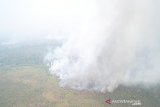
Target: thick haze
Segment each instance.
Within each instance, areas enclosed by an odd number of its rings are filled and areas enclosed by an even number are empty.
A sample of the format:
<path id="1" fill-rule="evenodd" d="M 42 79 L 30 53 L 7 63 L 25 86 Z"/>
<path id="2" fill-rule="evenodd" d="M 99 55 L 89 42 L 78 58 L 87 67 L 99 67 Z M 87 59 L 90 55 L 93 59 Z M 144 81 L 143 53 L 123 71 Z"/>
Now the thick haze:
<path id="1" fill-rule="evenodd" d="M 69 87 L 80 90 L 94 90 L 103 92 L 112 91 L 119 85 L 135 85 L 139 84 L 148 85 L 155 85 L 160 82 L 160 36 L 160 13 L 159 9 L 160 2 L 157 0 L 0 0 L 0 35 L 3 39 L 7 37 L 12 38 L 10 41 L 19 40 L 26 38 L 32 39 L 36 41 L 45 39 L 59 41 L 61 44 L 47 54 L 45 60 L 50 68 L 50 72 L 58 76 L 60 80 L 60 85 L 63 87 Z"/>
<path id="2" fill-rule="evenodd" d="M 16 38 L 18 39 L 31 37 L 33 39 L 42 39 L 50 35 L 55 37 L 56 36 L 64 36 L 69 35 L 73 32 L 77 32 L 86 19 L 86 17 L 93 13 L 94 11 L 93 12 L 94 7 L 89 7 L 93 4 L 91 1 L 81 0 L 0 0 L 0 32 L 1 36 L 5 37 Z"/>

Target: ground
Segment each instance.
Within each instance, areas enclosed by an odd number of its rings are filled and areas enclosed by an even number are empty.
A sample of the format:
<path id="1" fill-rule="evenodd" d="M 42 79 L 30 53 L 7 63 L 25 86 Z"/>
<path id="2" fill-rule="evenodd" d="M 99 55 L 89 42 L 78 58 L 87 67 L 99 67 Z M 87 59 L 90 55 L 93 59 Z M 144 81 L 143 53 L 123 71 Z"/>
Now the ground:
<path id="1" fill-rule="evenodd" d="M 112 104 L 110 105 L 105 102 L 108 99 L 118 99 L 120 100 L 125 99 L 127 100 L 132 99 L 141 100 L 142 105 L 134 106 L 132 107 L 160 107 L 160 88 L 158 84 L 156 87 L 148 87 L 144 88 L 140 86 L 135 86 L 129 87 L 119 86 L 115 91 L 111 93 L 109 92 L 103 93 L 91 91 L 79 91 L 60 87 L 58 83 L 59 79 L 55 76 L 50 74 L 47 67 L 43 62 L 43 59 L 46 53 L 44 44 L 35 44 L 37 45 L 19 46 L 6 46 L 0 47 L 0 107 L 127 107 L 132 105 L 124 104 Z"/>

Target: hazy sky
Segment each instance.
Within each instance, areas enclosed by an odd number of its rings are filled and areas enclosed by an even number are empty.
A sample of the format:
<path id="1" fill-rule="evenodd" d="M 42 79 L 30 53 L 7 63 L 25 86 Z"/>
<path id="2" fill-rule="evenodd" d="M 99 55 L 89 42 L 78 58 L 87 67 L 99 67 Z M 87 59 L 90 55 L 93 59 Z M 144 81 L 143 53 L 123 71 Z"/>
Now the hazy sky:
<path id="1" fill-rule="evenodd" d="M 85 15 L 85 20 L 87 15 L 92 13 L 94 10 L 91 6 L 94 4 L 90 0 L 84 1 L 86 0 L 0 0 L 0 36 L 2 37 L 9 36 L 13 38 L 14 37 L 23 37 L 30 36 L 34 38 L 37 37 L 43 37 L 49 35 L 61 35 L 65 34 L 70 33 L 71 30 L 78 29 L 77 27 L 81 24 Z"/>
<path id="2" fill-rule="evenodd" d="M 9 36 L 13 38 L 14 37 L 26 37 L 31 36 L 32 38 L 37 37 L 39 38 L 42 37 L 50 35 L 70 35 L 70 33 L 75 32 L 80 32 L 81 27 L 84 27 L 85 23 L 89 22 L 97 11 L 100 9 L 96 9 L 98 3 L 102 2 L 100 6 L 97 8 L 101 8 L 100 12 L 104 12 L 106 15 L 105 10 L 107 10 L 107 8 L 112 9 L 113 9 L 113 11 L 109 11 L 114 15 L 114 7 L 110 2 L 115 2 L 115 5 L 118 0 L 99 0 L 98 2 L 95 0 L 0 0 L 0 36 L 3 37 Z M 146 4 L 148 4 L 152 5 L 151 3 L 147 3 L 147 2 L 152 0 L 143 0 L 137 2 L 137 6 L 140 6 L 145 9 Z M 133 1 L 128 2 L 128 3 L 123 1 L 128 1 L 126 0 L 121 0 L 120 4 L 121 3 L 127 4 L 132 4 Z M 154 1 L 158 5 L 159 1 Z M 154 8 L 159 7 L 154 5 L 153 5 Z M 144 5 L 144 1 L 146 2 Z M 156 20 L 159 18 L 155 19 Z"/>

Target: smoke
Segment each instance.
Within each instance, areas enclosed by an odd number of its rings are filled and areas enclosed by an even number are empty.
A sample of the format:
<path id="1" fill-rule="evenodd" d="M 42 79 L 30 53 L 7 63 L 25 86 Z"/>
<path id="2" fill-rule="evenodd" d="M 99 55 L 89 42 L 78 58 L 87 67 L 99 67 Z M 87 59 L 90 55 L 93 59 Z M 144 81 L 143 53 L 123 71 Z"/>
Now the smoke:
<path id="1" fill-rule="evenodd" d="M 160 27 L 160 20 L 159 5 L 158 7 L 159 1 L 157 0 L 116 0 L 82 0 L 82 5 L 78 7 L 80 9 L 85 9 L 78 20 L 80 23 L 75 24 L 72 28 L 68 30 L 69 33 L 66 37 L 65 41 L 59 41 L 62 43 L 46 55 L 45 60 L 50 68 L 49 71 L 53 74 L 59 77 L 60 81 L 60 85 L 63 87 L 69 87 L 73 89 L 84 90 L 93 90 L 103 92 L 112 91 L 120 85 L 133 85 L 142 84 L 151 85 L 159 83 L 160 79 L 160 65 L 160 39 L 159 35 Z"/>

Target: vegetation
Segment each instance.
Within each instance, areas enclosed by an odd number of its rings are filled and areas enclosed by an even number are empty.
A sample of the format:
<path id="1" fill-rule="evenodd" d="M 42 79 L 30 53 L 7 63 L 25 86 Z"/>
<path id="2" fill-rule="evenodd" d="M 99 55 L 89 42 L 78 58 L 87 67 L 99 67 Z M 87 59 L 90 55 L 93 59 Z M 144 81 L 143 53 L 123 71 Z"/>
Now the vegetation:
<path id="1" fill-rule="evenodd" d="M 137 99 L 142 101 L 142 107 L 159 107 L 160 103 L 160 88 L 157 87 L 153 89 L 144 89 L 136 86 L 134 87 L 124 87 L 120 86 L 112 93 L 103 93 L 83 91 L 79 91 L 73 90 L 66 88 L 59 87 L 58 82 L 58 78 L 48 73 L 48 69 L 43 63 L 43 58 L 45 54 L 45 45 L 36 45 L 34 46 L 12 47 L 0 47 L 0 107 L 106 107 L 109 105 L 105 102 L 108 98 L 115 99 Z M 126 107 L 131 106 L 126 104 L 114 104 L 109 107 Z"/>

